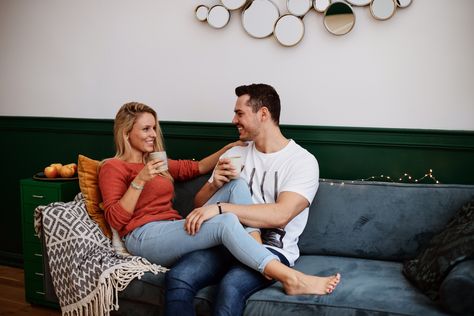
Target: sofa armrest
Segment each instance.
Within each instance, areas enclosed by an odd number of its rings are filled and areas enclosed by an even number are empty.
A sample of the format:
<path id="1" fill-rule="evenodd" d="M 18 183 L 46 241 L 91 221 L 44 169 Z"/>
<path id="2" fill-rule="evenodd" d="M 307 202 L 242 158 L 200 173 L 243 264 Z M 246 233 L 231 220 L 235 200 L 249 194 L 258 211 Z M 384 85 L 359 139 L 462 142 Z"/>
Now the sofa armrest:
<path id="1" fill-rule="evenodd" d="M 442 283 L 439 290 L 440 302 L 444 309 L 451 313 L 458 314 L 466 314 L 470 315 L 474 313 L 474 260 L 467 260 L 459 263 L 451 270 Z"/>

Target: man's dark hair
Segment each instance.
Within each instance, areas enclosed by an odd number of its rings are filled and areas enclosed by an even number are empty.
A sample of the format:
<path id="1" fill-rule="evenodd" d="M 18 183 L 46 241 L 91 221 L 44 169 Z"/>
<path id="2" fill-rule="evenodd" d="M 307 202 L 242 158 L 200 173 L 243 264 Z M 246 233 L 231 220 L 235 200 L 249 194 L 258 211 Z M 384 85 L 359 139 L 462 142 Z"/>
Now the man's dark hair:
<path id="1" fill-rule="evenodd" d="M 236 88 L 235 92 L 238 98 L 243 95 L 249 95 L 249 100 L 248 105 L 252 107 L 253 112 L 257 112 L 261 107 L 267 107 L 271 115 L 272 120 L 279 126 L 279 121 L 281 109 L 280 100 L 279 96 L 275 89 L 271 86 L 266 84 L 252 84 L 250 85 L 243 85 Z"/>

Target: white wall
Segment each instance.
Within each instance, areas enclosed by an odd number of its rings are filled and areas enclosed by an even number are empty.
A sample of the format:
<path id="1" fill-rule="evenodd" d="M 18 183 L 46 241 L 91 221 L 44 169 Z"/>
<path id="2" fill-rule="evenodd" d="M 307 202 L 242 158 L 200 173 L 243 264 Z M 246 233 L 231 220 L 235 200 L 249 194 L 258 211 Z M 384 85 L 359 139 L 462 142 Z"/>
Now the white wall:
<path id="1" fill-rule="evenodd" d="M 355 7 L 356 25 L 348 35 L 338 37 L 330 34 L 323 28 L 323 15 L 312 11 L 304 18 L 306 28 L 304 40 L 294 48 L 281 47 L 273 37 L 257 40 L 247 35 L 241 26 L 239 12 L 233 12 L 230 23 L 219 31 L 194 19 L 194 8 L 199 4 L 216 5 L 219 0 L 80 0 L 0 0 L 0 115 L 106 118 L 113 118 L 118 107 L 126 101 L 137 100 L 154 106 L 162 120 L 217 122 L 230 122 L 235 98 L 233 90 L 237 85 L 255 82 L 271 83 L 279 92 L 283 103 L 282 123 L 286 124 L 463 130 L 474 130 L 474 18 L 474 0 L 414 0 L 409 8 L 398 10 L 392 20 L 378 21 L 370 16 L 368 7 Z M 286 0 L 274 0 L 284 13 Z"/>

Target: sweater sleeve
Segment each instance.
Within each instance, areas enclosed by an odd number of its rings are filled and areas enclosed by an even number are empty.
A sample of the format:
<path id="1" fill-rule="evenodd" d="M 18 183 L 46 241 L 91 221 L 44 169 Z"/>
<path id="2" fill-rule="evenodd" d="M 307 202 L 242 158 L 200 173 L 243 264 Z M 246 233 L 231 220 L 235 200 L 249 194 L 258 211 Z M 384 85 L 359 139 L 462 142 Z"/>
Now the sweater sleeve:
<path id="1" fill-rule="evenodd" d="M 177 181 L 185 181 L 191 179 L 200 175 L 199 170 L 199 162 L 191 160 L 175 160 L 169 159 L 168 162 L 169 171 L 172 177 Z"/>
<path id="2" fill-rule="evenodd" d="M 111 161 L 106 161 L 99 171 L 99 186 L 103 201 L 103 205 L 105 212 L 105 218 L 112 227 L 118 231 L 121 231 L 130 221 L 133 215 L 127 212 L 120 203 L 120 200 L 127 190 L 129 185 L 128 176 L 125 169 L 124 171 L 119 165 L 115 164 Z"/>

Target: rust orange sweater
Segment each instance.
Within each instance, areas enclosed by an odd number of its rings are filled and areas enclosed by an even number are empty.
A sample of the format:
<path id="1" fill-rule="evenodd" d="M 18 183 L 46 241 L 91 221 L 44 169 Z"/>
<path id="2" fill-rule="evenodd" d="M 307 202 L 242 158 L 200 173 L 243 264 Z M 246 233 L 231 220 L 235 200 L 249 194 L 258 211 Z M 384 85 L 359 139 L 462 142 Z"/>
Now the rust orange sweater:
<path id="1" fill-rule="evenodd" d="M 120 236 L 124 236 L 136 228 L 152 221 L 181 219 L 182 218 L 177 211 L 173 209 L 172 200 L 174 196 L 174 184 L 168 179 L 161 176 L 157 176 L 146 183 L 136 205 L 134 212 L 131 214 L 124 210 L 119 202 L 133 180 L 144 166 L 144 163 L 129 163 L 115 158 L 106 161 L 102 166 L 99 173 L 99 185 L 102 196 L 105 213 L 105 218 L 110 225 L 117 230 Z M 168 159 L 168 165 L 169 171 L 172 177 L 177 181 L 187 180 L 199 175 L 199 171 L 198 162 L 189 160 L 174 160 Z"/>

